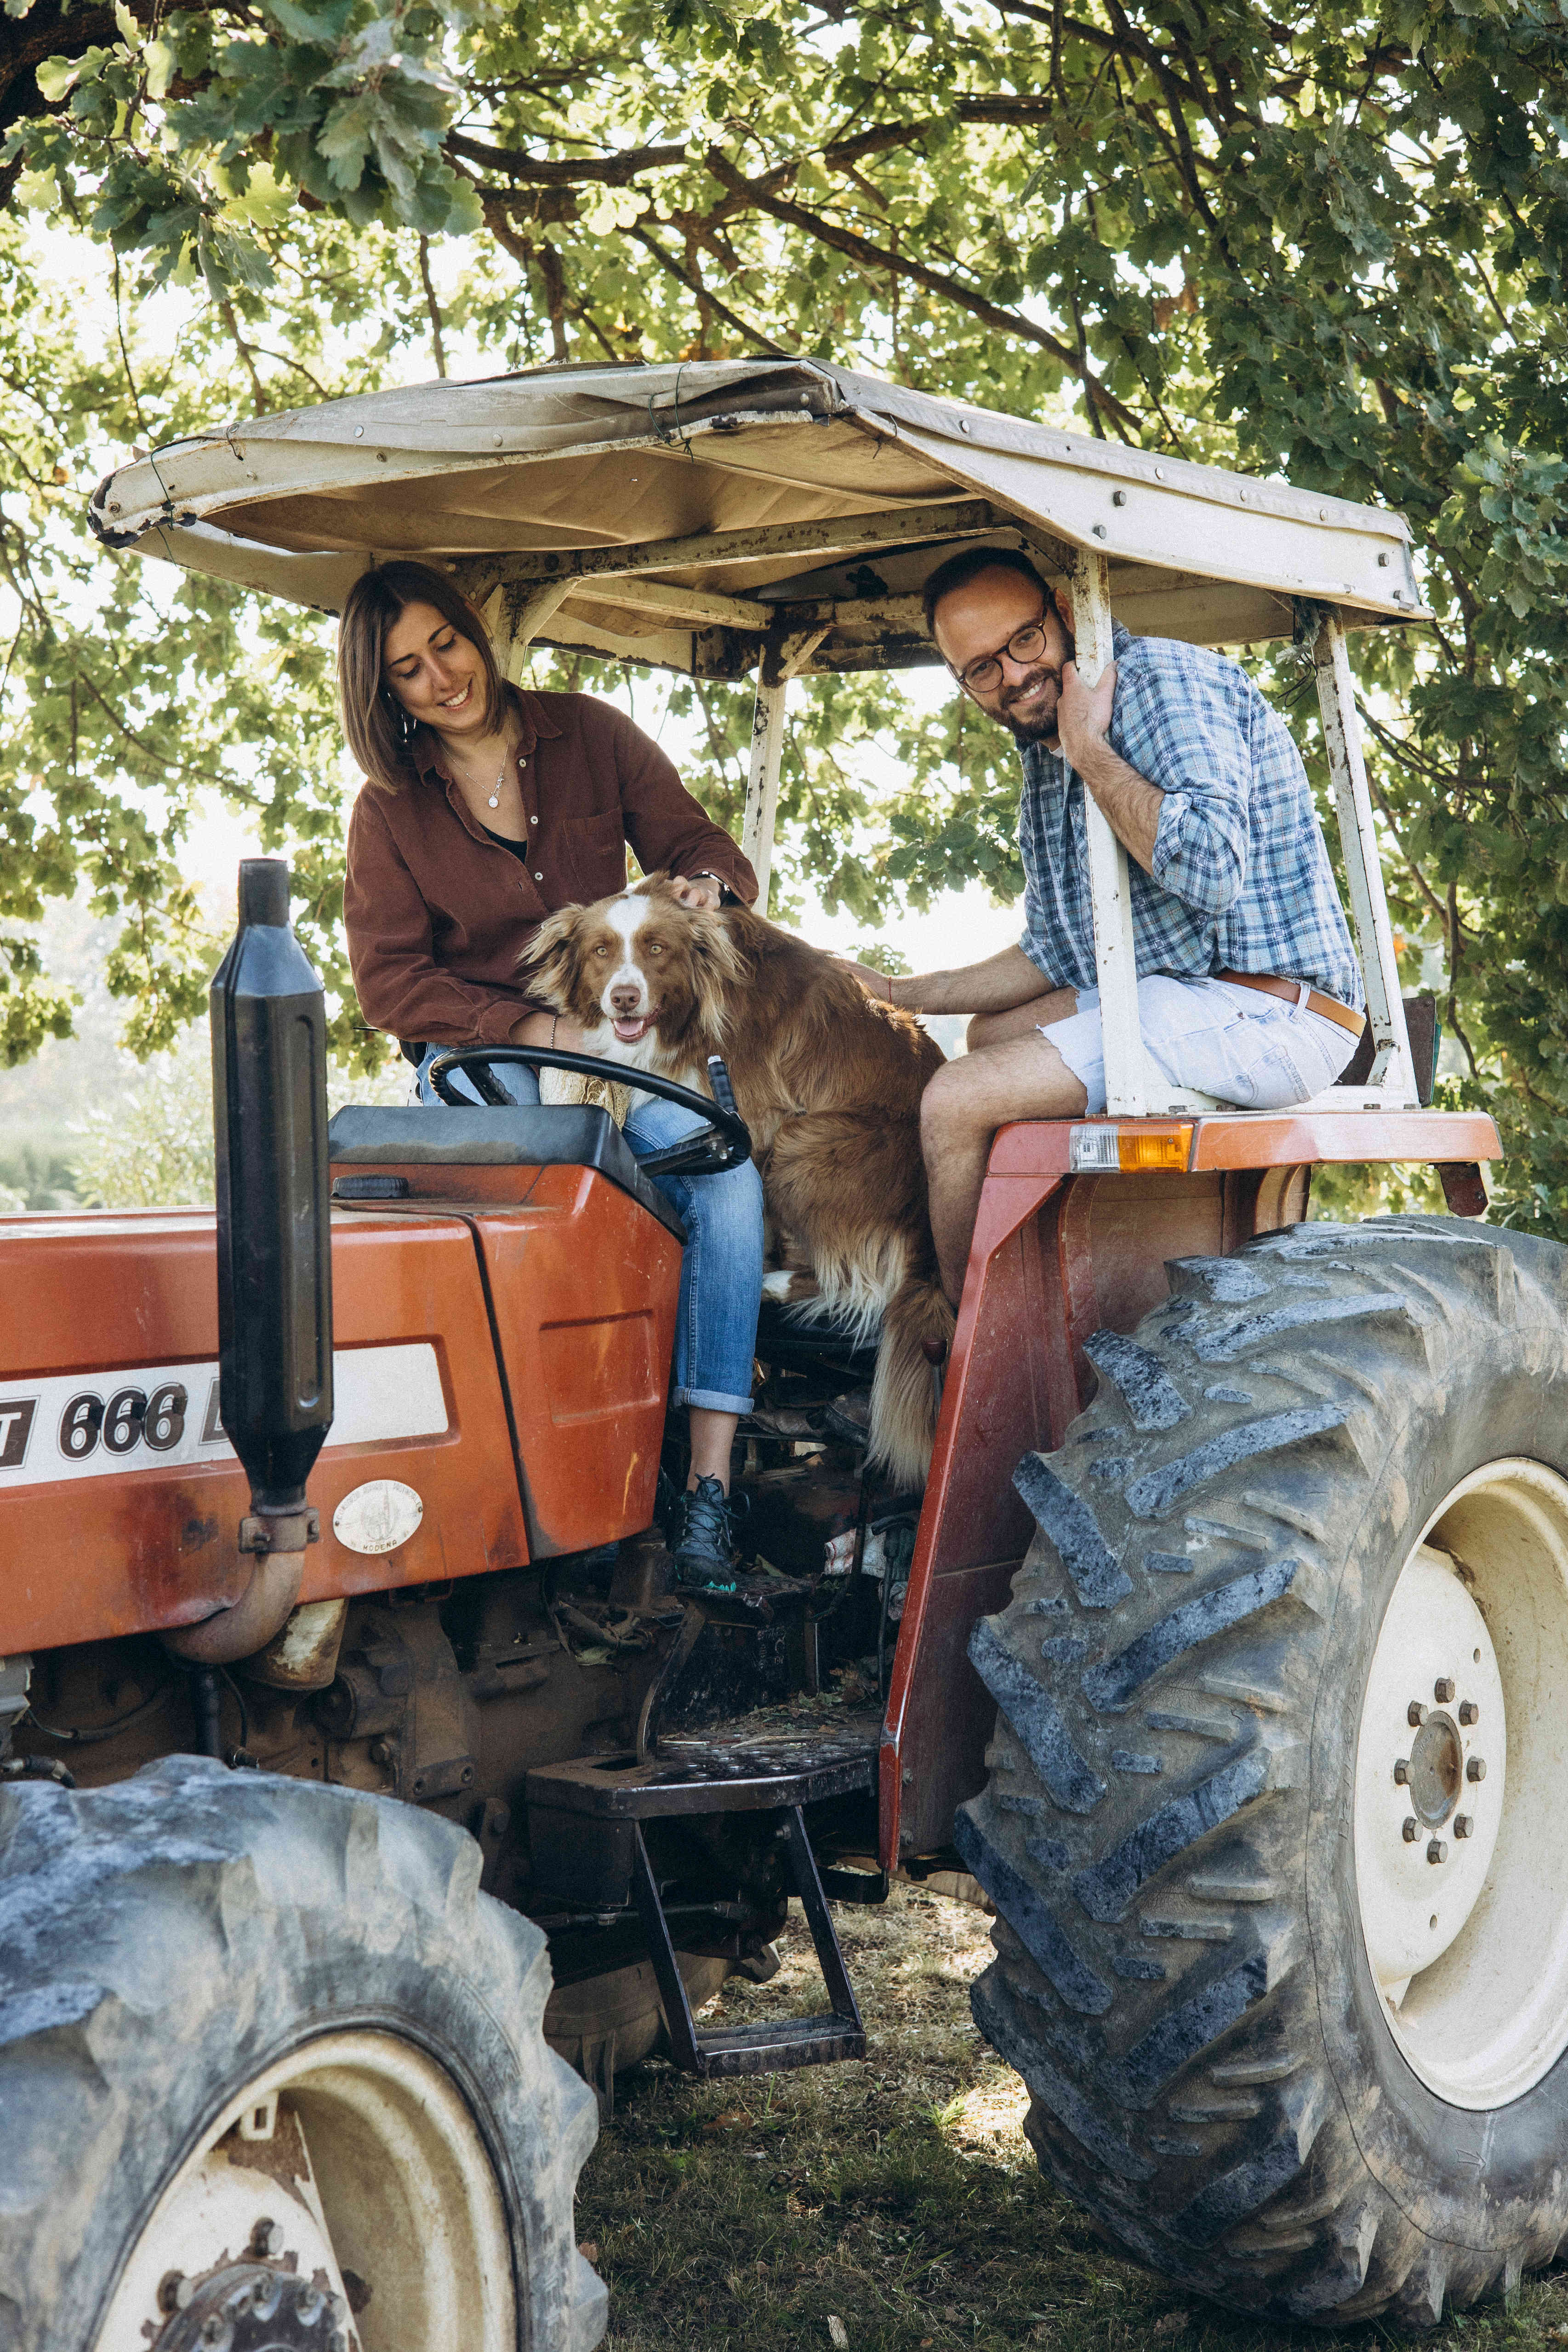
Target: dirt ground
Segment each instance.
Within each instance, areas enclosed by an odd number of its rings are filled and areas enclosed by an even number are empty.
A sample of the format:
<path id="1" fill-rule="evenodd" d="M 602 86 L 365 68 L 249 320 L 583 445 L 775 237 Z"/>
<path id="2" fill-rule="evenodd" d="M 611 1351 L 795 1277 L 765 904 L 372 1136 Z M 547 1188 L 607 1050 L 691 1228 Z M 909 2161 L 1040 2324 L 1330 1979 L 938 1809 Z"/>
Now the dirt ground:
<path id="1" fill-rule="evenodd" d="M 584 2172 L 577 2207 L 579 2236 L 610 2288 L 609 2352 L 648 2352 L 675 2345 L 692 2352 L 995 2352 L 1041 2345 L 1053 2352 L 1325 2352 L 1420 2344 L 1426 2352 L 1541 2352 L 1568 2343 L 1568 2272 L 1527 2284 L 1514 2304 L 1460 2315 L 1425 2337 L 1363 2323 L 1343 2335 L 1254 2326 L 1201 2304 L 1103 2252 L 1071 2207 L 1044 2187 L 1023 2132 L 1024 2088 L 982 2041 L 971 2020 L 967 1989 L 989 1959 L 988 1921 L 978 1911 L 921 1890 L 899 1889 L 882 1909 L 838 1908 L 837 1926 L 868 2025 L 871 2053 L 864 2063 L 729 2084 L 696 2085 L 656 2061 L 620 2078 L 616 2112 Z M 808 1937 L 793 1913 L 781 1974 L 763 1989 L 734 1979 L 703 2021 L 740 2024 L 765 2005 L 805 2014 L 822 2000 Z"/>

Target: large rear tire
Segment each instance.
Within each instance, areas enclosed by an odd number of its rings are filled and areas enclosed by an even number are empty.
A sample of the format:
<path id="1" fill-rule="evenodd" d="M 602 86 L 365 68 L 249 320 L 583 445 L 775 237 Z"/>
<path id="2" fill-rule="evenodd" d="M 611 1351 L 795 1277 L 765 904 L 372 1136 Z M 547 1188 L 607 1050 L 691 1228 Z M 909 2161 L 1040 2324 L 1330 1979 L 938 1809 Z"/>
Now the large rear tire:
<path id="1" fill-rule="evenodd" d="M 392 1801 L 172 1757 L 114 1786 L 86 1792 L 22 1782 L 0 1798 L 0 2345 L 7 2352 L 181 2352 L 210 2345 L 326 2352 L 587 2352 L 605 2330 L 605 2290 L 575 2249 L 572 2210 L 577 2174 L 597 2130 L 594 2099 L 541 2038 L 550 1969 L 540 1931 L 479 1892 L 479 1849 L 448 1822 Z"/>
<path id="2" fill-rule="evenodd" d="M 1552 1244 L 1449 1219 L 1398 1218 L 1270 1234 L 1233 1257 L 1173 1264 L 1171 1297 L 1128 1339 L 1102 1332 L 1089 1347 L 1102 1384 L 1057 1454 L 1026 1458 L 1017 1481 L 1040 1526 L 1006 1610 L 977 1626 L 970 1654 L 999 1707 L 989 1785 L 959 1816 L 959 1849 L 998 1907 L 997 1959 L 974 1990 L 975 2017 L 1034 2095 L 1028 2129 L 1044 2168 L 1122 2248 L 1189 2287 L 1258 2315 L 1334 2323 L 1384 2314 L 1426 2326 L 1552 2260 L 1568 2227 L 1568 1861 L 1560 1834 L 1568 1791 L 1568 1254 Z"/>

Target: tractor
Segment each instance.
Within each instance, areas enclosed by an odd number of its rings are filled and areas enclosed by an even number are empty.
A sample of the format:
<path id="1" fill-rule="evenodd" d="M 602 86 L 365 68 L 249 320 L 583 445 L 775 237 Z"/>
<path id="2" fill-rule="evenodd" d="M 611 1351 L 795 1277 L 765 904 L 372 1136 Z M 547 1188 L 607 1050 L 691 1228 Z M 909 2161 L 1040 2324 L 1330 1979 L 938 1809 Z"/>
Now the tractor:
<path id="1" fill-rule="evenodd" d="M 1094 928 L 1109 1068 L 1104 1117 L 1007 1125 L 994 1137 L 922 1496 L 887 1492 L 849 1440 L 747 1435 L 735 1456 L 758 1574 L 731 1597 L 678 1591 L 658 1520 L 660 1475 L 684 1475 L 667 1388 L 682 1234 L 604 1107 L 326 1108 L 323 994 L 290 929 L 287 867 L 244 865 L 237 935 L 212 986 L 217 1208 L 0 1218 L 0 2339 L 14 2351 L 587 2352 L 605 2326 L 605 2290 L 574 2245 L 573 2194 L 618 2071 L 656 2047 L 710 2078 L 857 2057 L 867 2044 L 833 1910 L 943 1871 L 976 1880 L 994 1910 L 995 1959 L 973 1990 L 978 2025 L 1026 2084 L 1038 2160 L 1112 2246 L 1195 2292 L 1275 2320 L 1433 2322 L 1552 2258 L 1568 2223 L 1568 1870 L 1549 1827 L 1568 1784 L 1568 1262 L 1556 1245 L 1484 1223 L 1491 1119 L 1433 1108 L 1433 1004 L 1402 998 L 1347 656 L 1351 636 L 1424 617 L 1401 518 L 789 360 L 542 370 L 349 397 L 184 439 L 110 475 L 90 504 L 105 543 L 331 613 L 367 563 L 400 552 L 444 564 L 485 610 L 510 677 L 536 644 L 757 687 L 744 845 L 767 890 L 786 695 L 796 677 L 931 663 L 921 585 L 958 545 L 1021 549 L 1069 593 L 1083 674 L 1110 659 L 1111 611 L 1132 630 L 1233 646 L 1291 640 L 1314 673 L 1370 1020 L 1357 1063 L 1319 1097 L 1264 1117 L 1169 1088 L 1139 1038 L 1125 852 L 1089 803 Z M 817 2014 L 721 2029 L 700 2015 L 728 1974 L 764 1978 L 795 1895 L 824 1979 Z M 763 1309 L 761 1396 L 809 1410 L 867 1371 L 863 1344 Z M 1312 1171 L 1340 1162 L 1435 1167 L 1450 1214 L 1309 1221 Z M 679 1153 L 714 1168 L 750 1148 L 720 1065 Z"/>

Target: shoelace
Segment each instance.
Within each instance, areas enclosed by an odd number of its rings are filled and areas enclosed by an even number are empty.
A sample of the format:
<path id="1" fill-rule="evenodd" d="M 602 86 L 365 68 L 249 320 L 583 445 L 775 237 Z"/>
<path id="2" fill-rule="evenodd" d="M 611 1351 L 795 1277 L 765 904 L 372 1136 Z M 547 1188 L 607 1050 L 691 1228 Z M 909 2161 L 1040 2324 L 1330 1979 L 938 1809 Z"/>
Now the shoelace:
<path id="1" fill-rule="evenodd" d="M 682 1548 L 693 1539 L 710 1545 L 727 1557 L 731 1545 L 731 1517 L 728 1501 L 717 1478 L 702 1478 L 694 1490 L 689 1490 L 685 1496 L 685 1517 L 681 1538 Z"/>

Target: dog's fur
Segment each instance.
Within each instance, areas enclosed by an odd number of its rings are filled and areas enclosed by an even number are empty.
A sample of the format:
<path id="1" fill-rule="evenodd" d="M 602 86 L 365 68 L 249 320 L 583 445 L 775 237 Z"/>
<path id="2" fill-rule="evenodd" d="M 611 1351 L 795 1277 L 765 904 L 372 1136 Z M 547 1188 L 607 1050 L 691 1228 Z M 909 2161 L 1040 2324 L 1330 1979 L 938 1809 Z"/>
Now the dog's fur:
<path id="1" fill-rule="evenodd" d="M 871 1402 L 869 1456 L 904 1487 L 924 1482 L 934 1429 L 933 1381 L 923 1342 L 950 1339 L 954 1321 L 936 1273 L 919 1133 L 920 1096 L 944 1056 L 911 1018 L 872 999 L 843 963 L 741 907 L 720 912 L 682 907 L 667 877 L 656 876 L 613 899 L 560 909 L 535 934 L 524 961 L 531 993 L 586 1030 L 584 1051 L 661 1074 L 707 1093 L 706 1056 L 722 1053 L 752 1140 L 779 1268 L 763 1287 L 798 1317 L 830 1319 L 863 1343 L 880 1329 Z"/>

